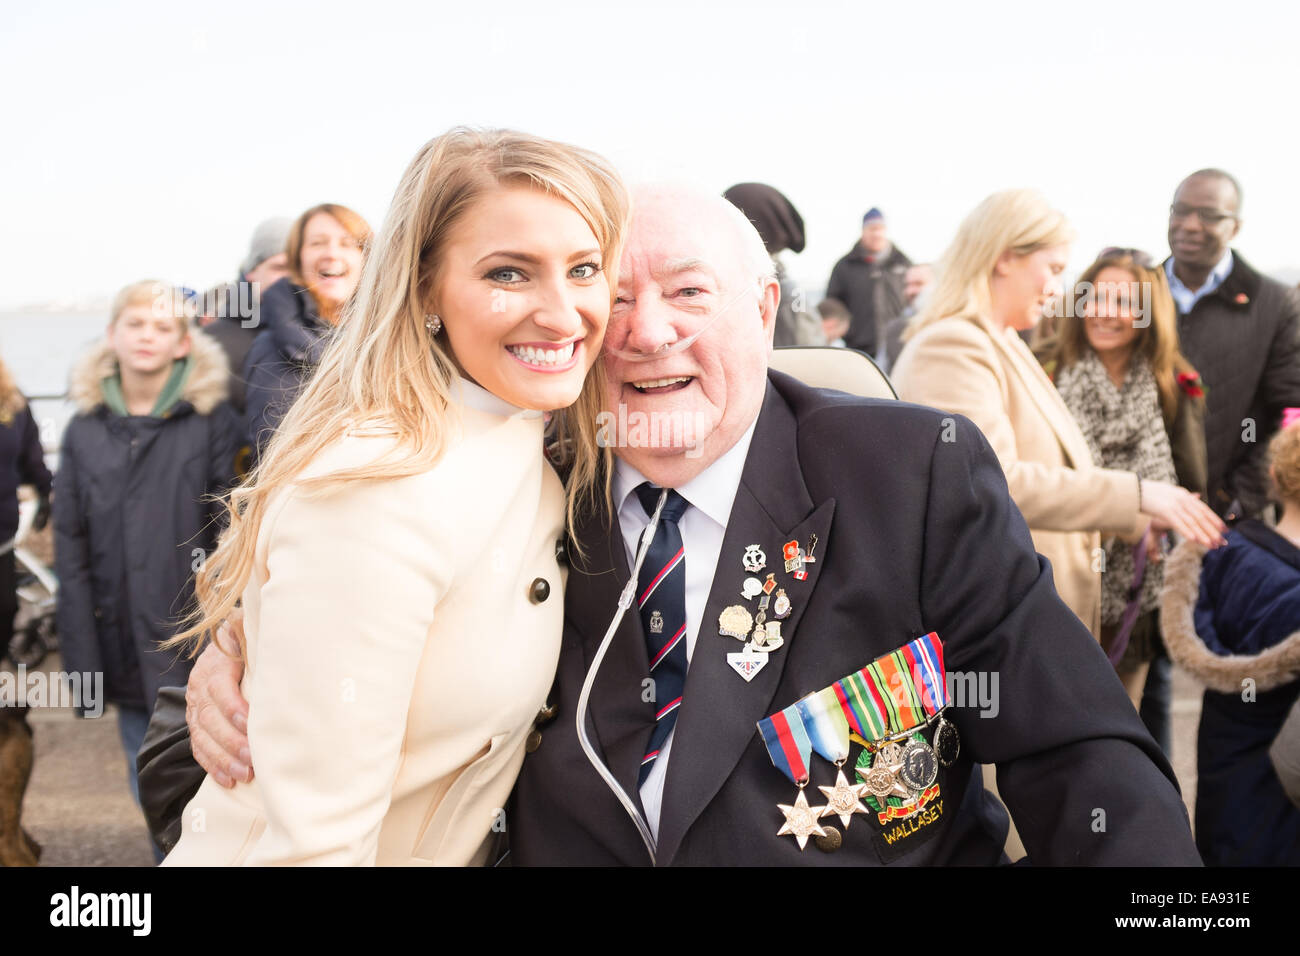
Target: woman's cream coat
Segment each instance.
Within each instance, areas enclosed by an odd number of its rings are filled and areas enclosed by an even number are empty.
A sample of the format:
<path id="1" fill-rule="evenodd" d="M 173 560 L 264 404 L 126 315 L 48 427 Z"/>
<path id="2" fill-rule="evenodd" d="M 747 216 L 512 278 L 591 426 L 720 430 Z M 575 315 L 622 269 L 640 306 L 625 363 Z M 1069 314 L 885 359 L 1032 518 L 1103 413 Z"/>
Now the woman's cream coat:
<path id="1" fill-rule="evenodd" d="M 181 838 L 167 864 L 459 864 L 484 861 L 487 839 L 505 826 L 504 806 L 522 762 L 525 740 L 552 684 L 561 640 L 564 586 L 555 553 L 563 518 L 563 487 L 543 457 L 541 414 L 455 406 L 462 422 L 442 459 L 428 472 L 400 479 L 349 484 L 320 495 L 290 487 L 274 496 L 259 533 L 253 577 L 244 594 L 247 664 L 242 690 L 249 703 L 249 734 L 254 780 L 227 790 L 208 777 L 184 812 Z M 355 430 L 323 453 L 307 471 L 317 474 L 371 463 L 390 447 L 391 439 Z M 549 584 L 549 597 L 537 604 L 530 596 L 539 577 Z"/>
<path id="2" fill-rule="evenodd" d="M 1033 354 L 1013 330 L 996 331 L 984 320 L 954 316 L 923 327 L 906 345 L 891 375 L 901 399 L 965 415 L 984 433 L 1002 464 L 1012 497 L 1027 521 L 1037 550 L 1051 562 L 1058 593 L 1096 636 L 1100 635 L 1101 590 L 1099 573 L 1103 565 L 1100 532 L 1132 534 L 1138 527 L 1139 486 L 1135 473 L 1095 468 L 1084 435 Z M 962 440 L 958 425 L 952 439 Z"/>

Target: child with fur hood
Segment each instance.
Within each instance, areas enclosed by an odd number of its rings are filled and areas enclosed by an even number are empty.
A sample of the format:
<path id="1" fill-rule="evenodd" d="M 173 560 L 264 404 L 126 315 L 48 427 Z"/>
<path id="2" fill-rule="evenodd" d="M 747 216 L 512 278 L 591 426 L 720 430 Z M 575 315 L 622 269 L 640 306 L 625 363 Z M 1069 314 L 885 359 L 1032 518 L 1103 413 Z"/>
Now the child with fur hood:
<path id="1" fill-rule="evenodd" d="M 1269 752 L 1300 693 L 1300 427 L 1291 424 L 1276 435 L 1270 446 L 1270 473 L 1285 510 L 1275 529 L 1255 520 L 1242 520 L 1227 534 L 1228 546 L 1209 553 L 1191 541 L 1180 544 L 1168 559 L 1162 602 L 1162 629 L 1169 655 L 1206 686 L 1198 735 L 1198 776 L 1194 834 L 1206 865 L 1300 865 L 1300 809 L 1289 800 Z"/>
<path id="2" fill-rule="evenodd" d="M 65 670 L 103 673 L 103 696 L 116 705 L 132 794 L 137 794 L 136 757 L 160 686 L 184 685 L 191 662 L 158 649 L 158 643 L 173 636 L 192 599 L 194 573 L 215 545 L 223 508 L 212 496 L 225 495 L 236 479 L 236 457 L 242 444 L 242 421 L 226 402 L 229 372 L 221 346 L 190 325 L 183 295 L 161 283 L 146 281 L 127 286 L 114 302 L 106 337 L 78 361 L 71 374 L 70 396 L 78 411 L 65 430 L 54 487 L 55 560 L 60 583 L 57 619 Z M 96 702 L 83 702 L 82 712 L 93 709 Z"/>

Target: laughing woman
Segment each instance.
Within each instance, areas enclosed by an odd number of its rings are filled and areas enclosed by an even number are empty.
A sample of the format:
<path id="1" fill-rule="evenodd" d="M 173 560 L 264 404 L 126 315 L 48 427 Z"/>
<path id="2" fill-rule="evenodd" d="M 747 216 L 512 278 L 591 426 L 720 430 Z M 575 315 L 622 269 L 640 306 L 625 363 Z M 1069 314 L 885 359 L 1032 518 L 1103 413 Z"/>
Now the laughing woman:
<path id="1" fill-rule="evenodd" d="M 365 252 L 371 238 L 371 228 L 359 214 L 344 206 L 328 203 L 305 210 L 291 226 L 285 247 L 291 275 L 271 285 L 261 297 L 259 313 L 267 333 L 256 337 L 245 360 L 244 377 L 247 382 L 246 414 L 249 438 L 255 451 L 263 449 L 288 408 L 319 363 L 330 340 L 330 331 L 339 324 L 346 304 L 358 286 Z"/>
<path id="2" fill-rule="evenodd" d="M 248 702 L 247 735 L 256 777 L 226 789 L 210 775 L 185 810 L 180 840 L 168 864 L 464 864 L 480 862 L 524 756 L 524 741 L 551 685 L 560 645 L 563 603 L 556 547 L 566 515 L 566 491 L 543 457 L 543 410 L 572 408 L 559 418 L 572 452 L 567 509 L 600 492 L 595 423 L 601 386 L 593 367 L 606 326 L 627 213 L 626 192 L 611 166 L 587 151 L 515 133 L 454 130 L 426 144 L 408 168 L 344 322 L 304 392 L 286 415 L 249 484 L 233 493 L 231 525 L 197 580 L 202 612 L 189 637 L 200 642 L 243 602 L 242 693 Z"/>

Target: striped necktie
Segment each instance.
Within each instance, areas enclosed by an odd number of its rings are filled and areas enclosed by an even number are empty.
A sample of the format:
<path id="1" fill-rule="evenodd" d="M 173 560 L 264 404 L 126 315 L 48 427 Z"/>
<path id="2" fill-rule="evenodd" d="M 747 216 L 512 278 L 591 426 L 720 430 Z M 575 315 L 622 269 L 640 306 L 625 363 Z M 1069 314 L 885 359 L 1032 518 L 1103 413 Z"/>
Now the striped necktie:
<path id="1" fill-rule="evenodd" d="M 682 699 L 687 668 L 684 545 L 678 522 L 689 503 L 673 489 L 669 491 L 656 531 L 638 578 L 638 603 L 650 664 L 649 676 L 653 681 L 656 721 L 640 768 L 638 785 L 643 785 L 674 725 Z M 661 490 L 646 481 L 636 488 L 636 493 L 648 517 L 653 515 Z"/>

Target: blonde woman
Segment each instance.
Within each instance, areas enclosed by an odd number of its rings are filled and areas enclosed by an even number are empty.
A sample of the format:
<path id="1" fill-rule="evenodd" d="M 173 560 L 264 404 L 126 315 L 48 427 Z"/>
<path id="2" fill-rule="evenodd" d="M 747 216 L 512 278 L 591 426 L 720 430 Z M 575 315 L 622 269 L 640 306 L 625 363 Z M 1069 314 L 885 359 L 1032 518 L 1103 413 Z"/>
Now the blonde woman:
<path id="1" fill-rule="evenodd" d="M 1141 478 L 1134 472 L 1096 467 L 1085 437 L 1050 380 L 1018 334 L 1035 326 L 1048 301 L 1060 295 L 1072 232 L 1065 218 L 1033 190 L 1010 190 L 989 196 L 966 218 L 939 265 L 937 280 L 924 308 L 907 331 L 908 340 L 891 376 L 902 399 L 965 415 L 984 433 L 1002 462 L 1012 497 L 1026 519 L 1038 551 L 1050 561 L 1058 592 L 1067 605 L 1100 638 L 1101 587 L 1099 554 L 1101 533 L 1123 534 L 1136 541 L 1149 523 L 1158 531 L 1173 530 L 1208 547 L 1222 543 L 1223 523 L 1196 496 L 1173 483 Z"/>
<path id="2" fill-rule="evenodd" d="M 567 509 L 600 494 L 595 426 L 601 383 L 593 367 L 607 323 L 627 214 L 626 191 L 610 165 L 586 151 L 516 133 L 455 130 L 428 143 L 407 168 L 339 335 L 270 443 L 254 476 L 232 496 L 230 528 L 198 577 L 201 614 L 189 637 L 201 641 L 242 603 L 247 733 L 257 776 L 226 790 L 210 775 L 186 809 L 170 864 L 465 864 L 482 861 L 524 755 L 525 739 L 552 683 L 561 637 L 563 598 L 556 549 L 566 514 L 565 491 L 543 456 L 543 410 L 572 408 L 558 424 L 572 455 Z"/>

